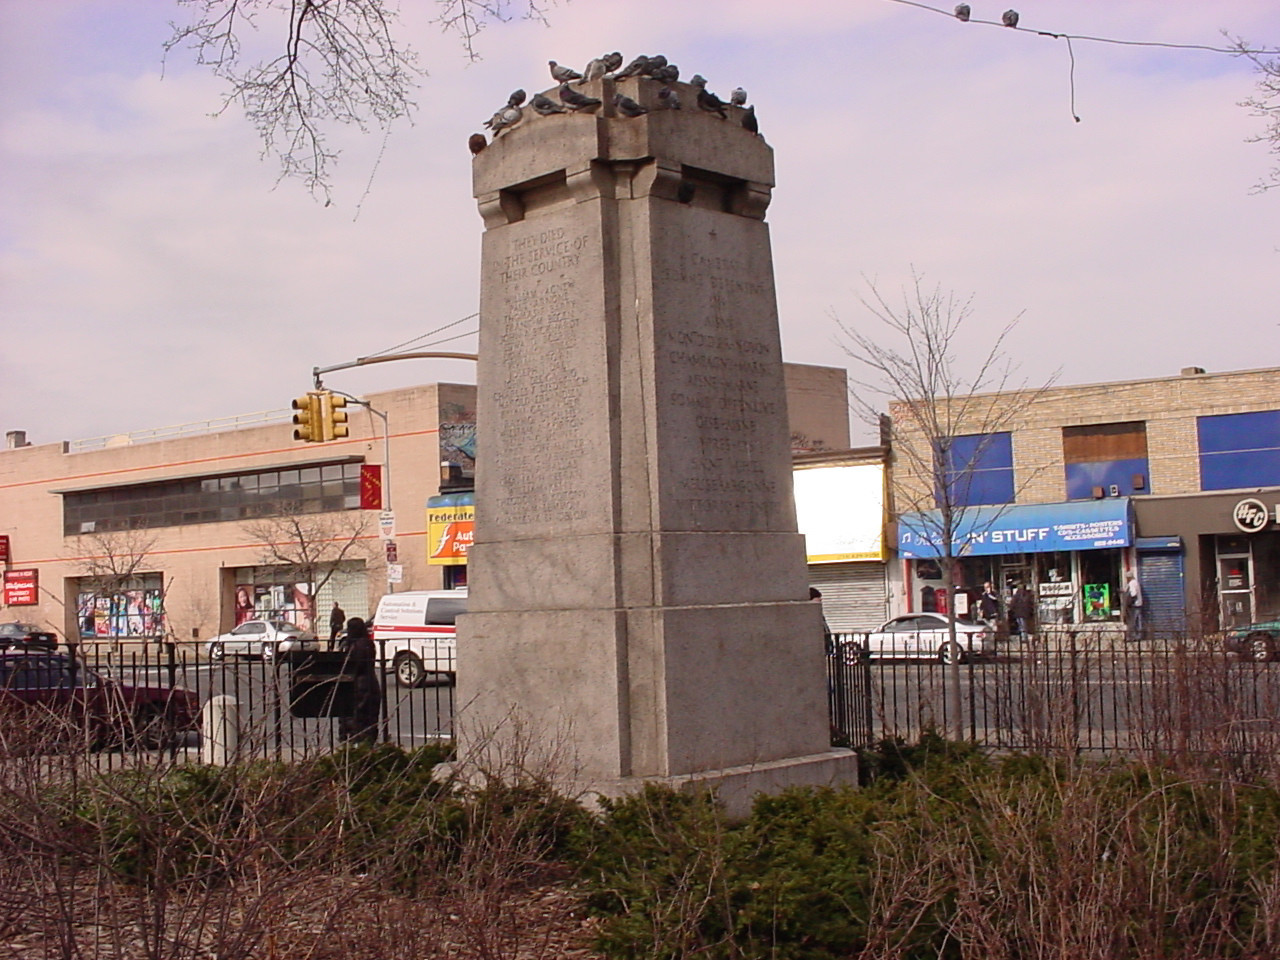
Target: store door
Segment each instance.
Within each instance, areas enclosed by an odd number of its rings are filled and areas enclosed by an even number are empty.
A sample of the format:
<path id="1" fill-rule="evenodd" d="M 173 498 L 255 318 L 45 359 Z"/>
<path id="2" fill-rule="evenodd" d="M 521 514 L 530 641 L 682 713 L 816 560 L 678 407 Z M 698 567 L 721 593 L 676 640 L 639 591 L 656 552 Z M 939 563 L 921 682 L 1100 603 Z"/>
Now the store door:
<path id="1" fill-rule="evenodd" d="M 1220 628 L 1226 629 L 1255 622 L 1253 558 L 1249 538 L 1233 536 L 1218 536 L 1217 541 L 1217 562 Z"/>

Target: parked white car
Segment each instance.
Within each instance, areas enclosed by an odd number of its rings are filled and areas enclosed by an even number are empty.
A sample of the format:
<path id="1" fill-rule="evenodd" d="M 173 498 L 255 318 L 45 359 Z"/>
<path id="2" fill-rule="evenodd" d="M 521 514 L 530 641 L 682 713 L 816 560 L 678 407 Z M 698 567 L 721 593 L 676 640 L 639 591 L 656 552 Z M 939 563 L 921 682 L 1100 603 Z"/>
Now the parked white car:
<path id="1" fill-rule="evenodd" d="M 228 632 L 212 638 L 207 645 L 208 656 L 213 660 L 221 660 L 228 656 L 243 657 L 258 657 L 267 662 L 274 661 L 279 653 L 295 650 L 319 650 L 321 645 L 313 634 L 285 621 L 267 620 L 247 620 Z"/>
<path id="2" fill-rule="evenodd" d="M 994 654 L 996 648 L 994 628 L 984 623 L 975 623 L 963 618 L 956 619 L 956 641 L 953 646 L 948 637 L 947 618 L 942 614 L 922 612 L 901 615 L 891 619 L 876 630 L 864 635 L 851 635 L 844 643 L 846 658 L 855 659 L 865 656 L 876 658 L 898 658 L 937 659 L 944 663 L 961 662 Z"/>

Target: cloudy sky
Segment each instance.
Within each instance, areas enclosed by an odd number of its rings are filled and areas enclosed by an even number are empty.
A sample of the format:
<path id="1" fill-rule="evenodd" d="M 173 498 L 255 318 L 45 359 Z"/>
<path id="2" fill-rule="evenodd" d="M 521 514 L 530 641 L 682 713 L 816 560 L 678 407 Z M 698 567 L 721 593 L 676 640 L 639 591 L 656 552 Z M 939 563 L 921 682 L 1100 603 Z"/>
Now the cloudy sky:
<path id="1" fill-rule="evenodd" d="M 309 370 L 387 349 L 476 312 L 481 224 L 471 198 L 467 139 L 514 89 L 548 87 L 547 59 L 578 65 L 606 50 L 665 55 L 724 95 L 739 84 L 748 89 L 776 158 L 778 183 L 770 209 L 784 350 L 789 361 L 846 365 L 835 320 L 863 324 L 868 281 L 893 296 L 914 271 L 975 303 L 960 364 L 983 353 L 996 331 L 1021 314 L 1007 347 L 1031 383 L 1059 372 L 1063 384 L 1172 375 L 1188 364 L 1221 371 L 1280 364 L 1280 191 L 1252 192 L 1273 164 L 1265 146 L 1246 142 L 1263 124 L 1240 106 L 1257 79 L 1247 62 L 1208 52 L 1074 41 L 1074 122 L 1070 59 L 1063 40 L 957 20 L 894 0 L 575 0 L 549 8 L 550 25 L 515 21 L 490 27 L 478 40 L 484 60 L 468 64 L 457 41 L 432 22 L 429 0 L 402 0 L 402 32 L 428 67 L 413 124 L 394 127 L 389 138 L 340 130 L 332 139 L 343 151 L 327 208 L 263 159 L 254 129 L 233 111 L 215 118 L 223 87 L 181 52 L 161 61 L 170 23 L 190 15 L 177 0 L 0 0 L 0 370 L 4 430 L 23 429 L 37 443 L 80 439 L 281 408 L 309 386 Z M 1223 30 L 1262 45 L 1280 45 L 1280 9 L 1273 0 L 1170 3 L 1163 0 L 1021 0 L 1022 27 L 1112 39 L 1223 45 Z M 330 376 L 329 385 L 352 392 L 437 380 L 470 381 L 470 363 L 412 360 Z M 975 18 L 997 20 L 1009 0 L 972 1 Z M 474 350 L 474 335 L 439 343 L 438 349 Z M 476 330 L 469 320 L 436 339 Z"/>

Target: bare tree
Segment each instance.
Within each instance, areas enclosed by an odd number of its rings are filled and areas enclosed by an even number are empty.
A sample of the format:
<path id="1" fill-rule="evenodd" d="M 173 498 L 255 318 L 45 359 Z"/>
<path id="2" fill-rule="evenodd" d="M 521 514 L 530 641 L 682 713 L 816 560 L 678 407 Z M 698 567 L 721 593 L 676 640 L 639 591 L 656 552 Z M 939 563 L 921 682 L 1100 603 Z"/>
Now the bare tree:
<path id="1" fill-rule="evenodd" d="M 1259 75 L 1255 94 L 1240 103 L 1264 121 L 1264 129 L 1259 135 L 1249 138 L 1250 142 L 1269 143 L 1271 154 L 1278 160 L 1267 176 L 1258 183 L 1257 190 L 1263 191 L 1280 186 L 1280 56 L 1266 54 L 1252 48 L 1242 40 L 1237 40 L 1236 47 L 1238 53 L 1253 62 Z"/>
<path id="2" fill-rule="evenodd" d="M 281 177 L 300 177 L 314 196 L 330 199 L 330 168 L 338 154 L 327 142 L 323 130 L 333 124 L 353 125 L 365 132 L 373 125 L 387 132 L 394 121 L 411 116 L 416 106 L 411 97 L 423 73 L 416 52 L 396 36 L 398 16 L 390 0 L 178 0 L 193 11 L 189 24 L 172 24 L 173 33 L 164 45 L 166 54 L 176 48 L 192 49 L 197 63 L 208 66 L 230 86 L 218 114 L 238 103 L 261 136 L 264 156 L 278 157 Z M 469 57 L 476 60 L 474 41 L 486 24 L 511 18 L 513 6 L 527 18 L 544 18 L 543 0 L 436 0 L 436 22 L 460 38 Z M 267 59 L 245 62 L 245 39 L 261 30 L 274 37 Z"/>
<path id="3" fill-rule="evenodd" d="M 370 545 L 368 517 L 363 511 L 345 511 L 338 513 L 305 513 L 297 509 L 280 515 L 243 524 L 244 533 L 261 546 L 261 562 L 266 565 L 283 566 L 297 584 L 305 585 L 309 615 L 314 621 L 316 597 L 340 569 L 344 561 L 363 560 L 367 562 L 376 555 Z"/>
<path id="4" fill-rule="evenodd" d="M 959 679 L 963 651 L 956 639 L 954 566 L 958 535 L 972 530 L 981 518 L 988 526 L 996 517 L 988 506 L 978 515 L 970 497 L 974 473 L 997 435 L 1009 430 L 1053 382 L 1035 388 L 1015 379 L 1016 368 L 1003 347 L 1018 317 L 1001 329 L 967 375 L 955 353 L 965 324 L 973 314 L 972 297 L 961 299 L 936 287 L 928 288 L 920 275 L 914 274 L 899 303 L 892 303 L 869 281 L 870 296 L 861 301 L 876 322 L 874 333 L 837 319 L 846 351 L 863 373 L 850 382 L 853 409 L 868 422 L 877 424 L 891 448 L 891 511 L 901 519 L 908 514 L 914 531 L 940 552 L 948 629 L 947 652 L 952 671 L 948 707 L 956 740 L 964 737 Z M 975 438 L 960 456 L 953 444 L 957 437 Z"/>

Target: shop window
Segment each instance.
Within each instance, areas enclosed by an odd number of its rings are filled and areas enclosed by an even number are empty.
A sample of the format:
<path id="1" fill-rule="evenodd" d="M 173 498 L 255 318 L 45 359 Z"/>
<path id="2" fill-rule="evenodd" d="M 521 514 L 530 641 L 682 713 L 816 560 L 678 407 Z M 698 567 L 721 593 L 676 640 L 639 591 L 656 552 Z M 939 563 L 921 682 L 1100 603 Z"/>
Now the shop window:
<path id="1" fill-rule="evenodd" d="M 1219 490 L 1266 486 L 1280 484 L 1280 410 L 1197 417 L 1197 426 L 1201 490 Z"/>
<path id="2" fill-rule="evenodd" d="M 1011 434 L 1007 432 L 958 436 L 938 442 L 939 471 L 946 486 L 946 501 L 953 506 L 968 506 L 1012 503 L 1014 499 L 1014 483 Z M 940 490 L 938 500 L 944 500 Z"/>
<path id="3" fill-rule="evenodd" d="M 1137 421 L 1064 427 L 1062 431 L 1067 499 L 1077 500 L 1111 496 L 1129 496 L 1151 492 L 1145 422 Z"/>
<path id="4" fill-rule="evenodd" d="M 100 638 L 152 638 L 164 636 L 165 630 L 164 596 L 161 573 L 136 576 L 127 580 L 109 585 L 103 584 L 100 578 L 82 578 L 76 586 L 77 620 L 81 639 Z"/>

